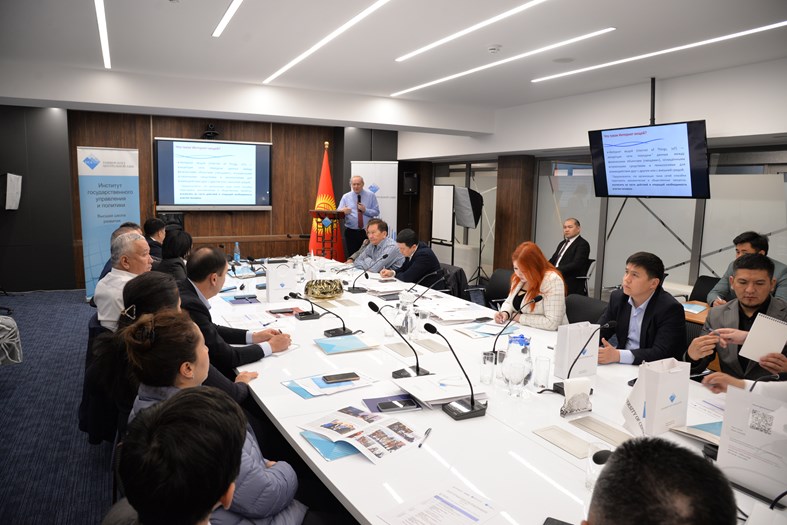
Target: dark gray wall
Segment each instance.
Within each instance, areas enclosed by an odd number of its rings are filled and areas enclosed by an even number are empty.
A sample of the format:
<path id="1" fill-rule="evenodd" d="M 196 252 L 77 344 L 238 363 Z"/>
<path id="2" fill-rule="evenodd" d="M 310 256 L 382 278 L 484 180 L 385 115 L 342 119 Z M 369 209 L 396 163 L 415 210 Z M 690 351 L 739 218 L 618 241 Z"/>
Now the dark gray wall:
<path id="1" fill-rule="evenodd" d="M 71 289 L 76 288 L 73 259 L 72 199 L 69 165 L 69 150 L 67 112 L 61 109 L 0 106 L 0 173 L 13 173 L 22 176 L 22 190 L 19 209 L 14 211 L 0 209 L 0 287 L 9 292 L 43 289 Z"/>
<path id="2" fill-rule="evenodd" d="M 350 190 L 351 161 L 396 161 L 398 150 L 398 135 L 397 131 L 375 130 L 356 128 L 335 128 L 333 149 L 335 173 L 333 173 L 334 190 L 336 194 L 337 204 L 342 195 Z"/>

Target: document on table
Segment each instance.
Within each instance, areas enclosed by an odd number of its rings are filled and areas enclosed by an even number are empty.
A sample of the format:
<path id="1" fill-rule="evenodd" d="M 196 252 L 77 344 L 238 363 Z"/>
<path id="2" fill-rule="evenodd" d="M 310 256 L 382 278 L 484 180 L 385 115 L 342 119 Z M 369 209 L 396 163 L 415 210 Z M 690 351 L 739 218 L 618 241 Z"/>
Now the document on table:
<path id="1" fill-rule="evenodd" d="M 453 525 L 466 523 L 480 524 L 486 522 L 498 513 L 490 501 L 486 500 L 467 490 L 455 486 L 441 491 L 429 498 L 414 504 L 405 502 L 392 510 L 377 516 L 389 525 Z"/>

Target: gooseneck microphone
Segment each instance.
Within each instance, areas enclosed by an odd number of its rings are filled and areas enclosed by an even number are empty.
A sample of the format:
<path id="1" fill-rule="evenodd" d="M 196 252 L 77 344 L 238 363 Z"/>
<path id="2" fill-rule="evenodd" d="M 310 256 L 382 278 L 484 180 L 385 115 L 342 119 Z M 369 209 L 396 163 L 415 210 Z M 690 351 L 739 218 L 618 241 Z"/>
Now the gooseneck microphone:
<path id="1" fill-rule="evenodd" d="M 537 303 L 543 300 L 543 295 L 537 295 L 531 300 L 527 302 L 523 305 L 521 305 L 519 309 L 512 312 L 508 320 L 501 331 L 497 335 L 493 343 L 492 352 L 494 352 L 495 358 L 495 364 L 497 364 L 497 355 L 496 344 L 499 338 L 513 321 L 515 314 L 519 313 L 521 314 L 524 307 Z"/>
<path id="2" fill-rule="evenodd" d="M 432 323 L 425 323 L 424 327 L 427 332 L 438 335 L 445 341 L 456 360 L 465 377 L 470 388 L 470 397 L 456 400 L 442 405 L 442 410 L 455 420 L 461 420 L 479 417 L 485 415 L 487 408 L 487 403 L 475 402 L 473 386 L 464 368 L 450 343 L 437 329 Z"/>
<path id="3" fill-rule="evenodd" d="M 443 274 L 440 278 L 435 281 L 420 294 L 419 294 L 413 302 L 413 306 L 415 305 L 418 300 L 419 300 L 430 290 L 438 283 L 442 281 L 445 282 L 445 274 Z"/>
<path id="4" fill-rule="evenodd" d="M 315 312 L 314 307 L 314 303 L 307 298 L 295 292 L 291 292 L 283 298 L 286 300 L 295 299 L 301 299 L 307 301 L 311 307 L 311 311 L 307 312 L 298 312 L 293 315 L 299 320 L 313 320 L 321 318 L 321 314 Z"/>
<path id="5" fill-rule="evenodd" d="M 602 329 L 616 329 L 617 323 L 614 319 L 605 324 L 600 326 L 593 331 L 578 353 L 577 354 L 568 370 L 565 380 L 569 380 L 572 371 L 579 358 L 585 350 L 593 336 Z M 552 389 L 554 392 L 565 396 L 564 382 L 557 382 L 553 384 Z M 592 388 L 591 393 L 592 395 Z"/>
<path id="6" fill-rule="evenodd" d="M 367 289 L 362 287 L 357 287 L 356 284 L 358 279 L 363 276 L 368 280 L 369 276 L 368 277 L 368 272 L 365 270 L 354 279 L 352 286 L 347 288 L 346 291 L 354 294 L 357 293 L 363 293 L 367 291 Z"/>
<path id="7" fill-rule="evenodd" d="M 327 313 L 333 315 L 341 321 L 343 327 L 326 330 L 324 332 L 325 337 L 335 337 L 345 335 L 349 335 L 354 332 L 348 329 L 347 329 L 343 319 L 337 314 L 329 310 L 318 304 L 312 302 L 312 301 L 298 293 L 294 292 L 290 292 L 285 298 L 285 300 L 291 299 L 300 299 L 308 301 L 313 307 L 316 306 L 326 311 L 324 313 L 317 316 L 321 317 Z"/>
<path id="8" fill-rule="evenodd" d="M 420 368 L 418 355 L 416 351 L 410 343 L 392 323 L 381 313 L 381 309 L 377 304 L 370 300 L 368 303 L 369 308 L 374 312 L 380 315 L 388 325 L 390 325 L 397 334 L 411 350 L 415 358 L 416 363 L 414 367 L 405 368 L 397 370 L 391 373 L 393 378 L 402 378 L 428 375 L 432 375 L 426 369 Z"/>
<path id="9" fill-rule="evenodd" d="M 425 275 L 411 286 L 411 287 L 406 290 L 407 292 L 411 292 L 415 287 L 419 285 L 425 280 L 429 277 L 437 274 L 443 272 L 443 271 L 444 270 L 441 269 L 434 271 Z M 433 283 L 434 284 L 439 281 L 439 279 Z"/>

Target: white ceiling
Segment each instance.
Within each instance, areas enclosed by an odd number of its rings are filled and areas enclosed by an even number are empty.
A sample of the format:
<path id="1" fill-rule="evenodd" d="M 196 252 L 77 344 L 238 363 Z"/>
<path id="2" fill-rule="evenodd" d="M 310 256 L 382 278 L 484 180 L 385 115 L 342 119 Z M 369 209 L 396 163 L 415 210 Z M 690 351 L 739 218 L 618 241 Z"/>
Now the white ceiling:
<path id="1" fill-rule="evenodd" d="M 496 109 L 645 82 L 651 77 L 663 79 L 787 57 L 787 27 L 712 45 L 537 84 L 529 82 L 535 78 L 703 40 L 787 20 L 787 0 L 552 0 L 399 64 L 394 58 L 525 2 L 520 0 L 394 0 L 274 81 L 272 86 L 385 97 L 396 91 L 609 26 L 617 27 L 615 32 L 401 96 L 405 99 Z M 113 71 L 256 85 L 346 21 L 372 4 L 372 0 L 282 0 L 278 1 L 246 0 L 219 39 L 210 36 L 231 0 L 105 0 Z M 0 5 L 0 58 L 8 61 L 102 70 L 103 66 L 93 0 L 1 0 Z M 495 56 L 486 51 L 491 43 L 503 46 Z"/>

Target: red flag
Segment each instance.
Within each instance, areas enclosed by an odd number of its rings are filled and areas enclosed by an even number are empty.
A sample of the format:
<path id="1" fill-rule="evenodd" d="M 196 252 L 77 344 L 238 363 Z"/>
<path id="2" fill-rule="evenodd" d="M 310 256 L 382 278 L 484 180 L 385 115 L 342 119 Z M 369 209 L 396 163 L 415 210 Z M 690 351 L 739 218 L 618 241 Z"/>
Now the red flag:
<path id="1" fill-rule="evenodd" d="M 314 210 L 336 210 L 336 204 L 331 177 L 328 153 L 328 143 L 326 142 L 321 172 Z M 339 223 L 331 224 L 326 220 L 325 237 L 333 240 L 333 253 L 328 253 L 328 247 L 326 244 L 324 255 L 328 257 L 332 256 L 336 261 L 344 261 L 345 259 Z M 318 224 L 321 220 L 315 218 L 312 222 L 309 250 L 316 255 L 323 254 L 323 240 L 320 235 L 318 239 Z"/>

